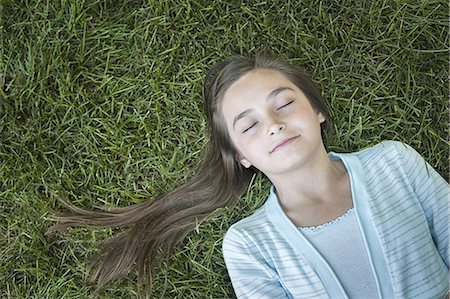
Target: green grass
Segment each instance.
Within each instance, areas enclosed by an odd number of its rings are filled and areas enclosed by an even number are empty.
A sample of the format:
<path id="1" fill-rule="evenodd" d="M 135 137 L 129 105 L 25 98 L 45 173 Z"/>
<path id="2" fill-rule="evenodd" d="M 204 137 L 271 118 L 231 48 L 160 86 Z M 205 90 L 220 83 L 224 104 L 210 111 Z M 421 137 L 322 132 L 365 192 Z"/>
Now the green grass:
<path id="1" fill-rule="evenodd" d="M 448 178 L 448 8 L 448 1 L 364 1 L 354 0 L 332 1 L 276 1 L 160 1 L 152 0 L 87 1 L 1 0 L 0 8 L 0 298 L 88 298 L 94 287 L 86 284 L 84 270 L 86 259 L 99 242 L 116 232 L 109 230 L 74 229 L 51 236 L 43 235 L 51 224 L 49 209 L 60 209 L 54 193 L 82 207 L 91 208 L 97 205 L 124 206 L 150 198 L 186 180 L 199 159 L 199 153 L 206 141 L 204 137 L 205 123 L 202 110 L 201 85 L 206 70 L 217 60 L 234 53 L 251 54 L 267 50 L 281 55 L 303 66 L 319 84 L 330 107 L 335 126 L 329 149 L 337 151 L 355 150 L 388 139 L 404 141 L 416 148 L 444 177 Z M 205 221 L 178 247 L 167 267 L 167 290 L 163 295 L 165 267 L 156 273 L 155 296 L 167 298 L 234 298 L 221 253 L 221 240 L 228 226 L 251 212 L 263 202 L 269 182 L 258 176 L 249 192 L 236 206 L 223 209 Z M 101 294 L 100 298 L 135 298 L 137 290 L 134 280 L 124 279 L 113 283 Z"/>

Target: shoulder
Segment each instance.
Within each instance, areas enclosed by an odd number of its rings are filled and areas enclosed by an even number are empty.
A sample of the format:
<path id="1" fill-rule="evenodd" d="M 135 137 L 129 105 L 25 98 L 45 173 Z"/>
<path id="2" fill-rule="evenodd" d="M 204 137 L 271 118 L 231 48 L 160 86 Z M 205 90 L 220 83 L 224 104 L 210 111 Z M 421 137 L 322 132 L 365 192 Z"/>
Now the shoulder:
<path id="1" fill-rule="evenodd" d="M 355 152 L 341 154 L 331 153 L 331 157 L 334 158 L 338 157 L 343 160 L 348 169 L 354 173 L 358 173 L 367 177 L 378 177 L 382 172 L 383 175 L 396 176 L 403 173 L 409 176 L 413 173 L 417 173 L 417 166 L 426 166 L 426 161 L 409 145 L 398 141 L 388 140 L 381 141 L 382 142 Z"/>
<path id="2" fill-rule="evenodd" d="M 405 143 L 397 141 L 391 140 L 385 140 L 377 144 L 361 150 L 352 154 L 363 160 L 374 163 L 381 161 L 387 161 L 391 162 L 391 163 L 395 161 L 400 162 L 409 162 L 420 159 L 421 157 L 412 147 Z"/>
<path id="3" fill-rule="evenodd" d="M 230 227 L 225 234 L 222 246 L 224 251 L 238 247 L 242 248 L 247 248 L 247 250 L 264 247 L 275 240 L 280 239 L 280 232 L 272 223 L 267 214 L 267 201 L 262 207 L 257 210 L 251 215 L 237 222 Z"/>
<path id="4" fill-rule="evenodd" d="M 406 144 L 399 141 L 389 140 L 384 140 L 379 143 L 363 149 L 354 154 L 361 155 L 379 154 L 383 153 L 385 154 L 394 152 L 395 153 L 402 152 L 406 149 L 411 147 L 410 146 Z"/>
<path id="5" fill-rule="evenodd" d="M 246 240 L 247 241 L 257 234 L 269 225 L 269 221 L 266 215 L 264 206 L 257 210 L 251 215 L 242 219 L 231 226 L 227 231 L 224 238 L 224 243 L 226 243 L 236 239 Z"/>

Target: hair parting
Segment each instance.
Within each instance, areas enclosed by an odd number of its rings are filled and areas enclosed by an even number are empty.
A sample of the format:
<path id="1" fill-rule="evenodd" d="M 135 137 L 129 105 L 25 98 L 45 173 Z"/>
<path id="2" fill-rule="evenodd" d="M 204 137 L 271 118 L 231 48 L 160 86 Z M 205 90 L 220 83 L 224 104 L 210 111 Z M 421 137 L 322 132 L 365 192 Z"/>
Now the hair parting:
<path id="1" fill-rule="evenodd" d="M 213 66 L 207 74 L 203 88 L 204 106 L 207 118 L 209 141 L 204 150 L 199 167 L 187 182 L 165 194 L 124 208 L 115 208 L 110 211 L 82 209 L 62 200 L 64 206 L 69 210 L 69 214 L 56 214 L 58 223 L 49 228 L 49 233 L 77 226 L 85 226 L 93 228 L 113 228 L 126 227 L 128 230 L 104 242 L 99 251 L 92 256 L 88 271 L 91 281 L 97 283 L 97 292 L 113 280 L 137 272 L 139 284 L 143 286 L 149 295 L 152 291 L 152 271 L 163 258 L 168 259 L 175 246 L 179 243 L 206 217 L 219 208 L 232 204 L 248 189 L 252 178 L 257 170 L 253 168 L 243 168 L 237 159 L 237 153 L 228 135 L 221 111 L 221 103 L 227 89 L 243 75 L 256 68 L 263 68 L 277 70 L 283 74 L 304 92 L 313 107 L 324 115 L 327 120 L 324 125 L 329 125 L 329 114 L 320 92 L 308 75 L 298 68 L 280 59 L 263 56 L 258 56 L 253 59 L 242 56 L 231 56 Z"/>

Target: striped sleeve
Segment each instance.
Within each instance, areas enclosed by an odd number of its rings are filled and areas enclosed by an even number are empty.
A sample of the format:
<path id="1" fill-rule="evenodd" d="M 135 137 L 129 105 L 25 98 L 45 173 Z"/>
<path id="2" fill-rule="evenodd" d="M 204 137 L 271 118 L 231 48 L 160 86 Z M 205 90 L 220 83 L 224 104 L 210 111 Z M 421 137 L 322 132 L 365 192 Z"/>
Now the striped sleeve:
<path id="1" fill-rule="evenodd" d="M 239 299 L 248 298 L 248 299 L 259 298 L 264 299 L 289 298 L 281 284 L 275 271 L 266 262 L 255 245 L 250 244 L 236 231 L 231 228 L 225 236 L 223 243 L 223 253 L 227 269 L 233 285 L 236 294 Z"/>
<path id="2" fill-rule="evenodd" d="M 441 256 L 448 267 L 449 265 L 449 210 L 450 188 L 449 184 L 438 174 L 436 170 L 425 161 L 423 157 L 419 154 L 411 147 L 405 144 L 399 144 L 398 150 L 404 165 L 407 175 L 411 180 L 411 184 L 427 219 L 432 237 Z"/>

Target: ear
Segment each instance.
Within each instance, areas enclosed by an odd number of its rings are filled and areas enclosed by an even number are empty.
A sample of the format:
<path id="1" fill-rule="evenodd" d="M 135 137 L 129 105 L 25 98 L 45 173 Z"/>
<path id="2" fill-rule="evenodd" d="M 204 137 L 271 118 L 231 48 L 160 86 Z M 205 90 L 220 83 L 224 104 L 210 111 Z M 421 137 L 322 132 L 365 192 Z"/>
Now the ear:
<path id="1" fill-rule="evenodd" d="M 245 168 L 249 168 L 252 164 L 247 160 L 245 159 L 241 159 L 240 162 Z"/>
<path id="2" fill-rule="evenodd" d="M 326 119 L 320 111 L 318 114 L 318 118 L 320 122 L 321 123 L 325 122 Z"/>

